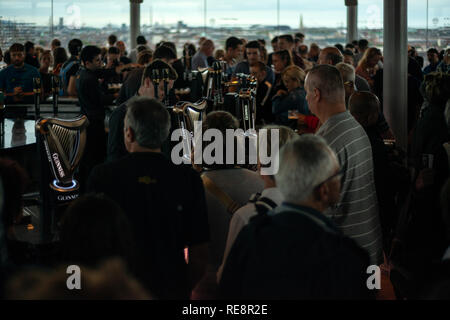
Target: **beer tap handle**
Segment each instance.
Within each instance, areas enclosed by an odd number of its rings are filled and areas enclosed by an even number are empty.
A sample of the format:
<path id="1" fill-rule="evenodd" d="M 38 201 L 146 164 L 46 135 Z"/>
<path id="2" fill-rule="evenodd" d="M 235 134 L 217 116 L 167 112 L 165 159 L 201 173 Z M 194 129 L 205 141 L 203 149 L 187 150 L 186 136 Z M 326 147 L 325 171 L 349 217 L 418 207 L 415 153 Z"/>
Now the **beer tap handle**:
<path id="1" fill-rule="evenodd" d="M 158 91 L 160 79 L 160 70 L 158 69 L 153 69 L 152 72 L 152 80 L 154 87 L 154 91 L 155 99 L 159 99 L 158 95 Z"/>
<path id="2" fill-rule="evenodd" d="M 165 104 L 167 107 L 169 104 L 169 79 L 170 81 L 169 73 L 169 69 L 166 68 L 162 70 L 162 77 L 164 82 L 164 86 Z"/>
<path id="3" fill-rule="evenodd" d="M 41 85 L 41 79 L 39 78 L 33 78 L 33 89 L 34 95 L 35 111 L 35 115 L 36 121 L 40 116 L 40 103 Z"/>
<path id="4" fill-rule="evenodd" d="M 52 78 L 52 87 L 53 105 L 53 111 L 55 118 L 58 114 L 58 101 L 60 86 L 60 80 L 59 76 L 55 75 L 53 75 Z"/>

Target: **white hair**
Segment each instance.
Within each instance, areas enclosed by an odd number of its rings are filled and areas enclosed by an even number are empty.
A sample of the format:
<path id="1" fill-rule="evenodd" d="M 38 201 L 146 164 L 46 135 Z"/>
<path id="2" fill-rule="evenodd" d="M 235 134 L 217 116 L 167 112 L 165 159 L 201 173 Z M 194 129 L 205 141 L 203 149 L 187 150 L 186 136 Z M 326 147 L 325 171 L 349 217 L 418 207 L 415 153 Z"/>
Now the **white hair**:
<path id="1" fill-rule="evenodd" d="M 346 63 L 341 62 L 341 63 L 336 64 L 336 68 L 338 69 L 341 74 L 344 83 L 348 81 L 353 81 L 351 82 L 355 83 L 355 68 L 352 66 Z"/>
<path id="2" fill-rule="evenodd" d="M 293 140 L 284 146 L 280 152 L 280 168 L 275 177 L 277 185 L 286 201 L 291 202 L 296 202 L 303 201 L 309 197 L 317 186 L 331 176 L 334 172 L 338 163 L 336 156 L 322 137 L 310 134 L 305 134 L 298 138 Z"/>
<path id="3" fill-rule="evenodd" d="M 127 102 L 128 107 L 125 117 L 124 125 L 125 129 L 132 128 L 135 134 L 135 139 L 140 146 L 150 148 L 160 148 L 169 135 L 171 123 L 170 115 L 164 106 L 157 100 L 142 96 L 134 97 Z"/>

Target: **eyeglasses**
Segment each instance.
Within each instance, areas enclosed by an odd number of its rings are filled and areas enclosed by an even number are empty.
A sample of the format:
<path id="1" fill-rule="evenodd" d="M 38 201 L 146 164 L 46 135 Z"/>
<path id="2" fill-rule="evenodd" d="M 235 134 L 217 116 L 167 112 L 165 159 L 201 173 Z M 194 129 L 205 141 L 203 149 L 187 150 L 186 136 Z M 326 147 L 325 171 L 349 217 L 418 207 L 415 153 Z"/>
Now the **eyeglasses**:
<path id="1" fill-rule="evenodd" d="M 327 182 L 335 178 L 336 177 L 338 177 L 338 179 L 341 179 L 345 172 L 346 171 L 342 168 L 340 168 L 340 170 L 331 176 L 326 179 L 315 187 L 314 189 L 316 189 L 318 188 Z"/>

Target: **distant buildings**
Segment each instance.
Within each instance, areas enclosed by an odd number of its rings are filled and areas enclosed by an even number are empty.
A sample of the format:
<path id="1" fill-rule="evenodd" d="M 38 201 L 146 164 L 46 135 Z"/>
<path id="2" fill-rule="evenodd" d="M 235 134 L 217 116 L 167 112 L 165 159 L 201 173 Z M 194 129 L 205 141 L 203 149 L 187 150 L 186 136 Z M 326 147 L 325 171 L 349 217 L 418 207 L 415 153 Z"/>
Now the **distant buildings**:
<path id="1" fill-rule="evenodd" d="M 64 25 L 64 18 L 60 16 L 58 26 L 54 32 L 54 37 L 59 38 L 65 48 L 71 38 L 79 38 L 86 44 L 95 44 L 103 47 L 109 34 L 114 33 L 129 46 L 129 27 L 125 23 L 120 26 L 108 25 L 102 28 L 83 27 L 77 28 L 71 28 Z M 207 36 L 216 42 L 216 48 L 223 48 L 226 38 L 232 35 L 242 38 L 255 39 L 265 39 L 267 44 L 278 33 L 293 33 L 299 31 L 298 29 L 292 29 L 288 26 L 250 25 L 252 26 L 232 26 L 228 27 L 220 26 L 214 27 L 209 25 L 206 29 Z M 179 20 L 176 25 L 164 25 L 156 23 L 152 25 L 141 25 L 141 32 L 149 41 L 152 46 L 162 40 L 174 41 L 180 53 L 185 42 L 197 43 L 198 39 L 205 30 L 203 26 L 191 27 Z M 28 40 L 35 41 L 40 38 L 39 44 L 48 47 L 52 41 L 48 26 L 41 26 L 31 23 L 26 23 L 0 18 L 0 48 L 5 49 L 15 42 L 23 43 Z M 306 35 L 305 44 L 316 43 L 322 47 L 338 43 L 345 44 L 346 28 L 308 28 L 303 26 L 303 17 L 300 15 L 300 29 Z M 428 30 L 428 46 L 444 48 L 450 45 L 450 26 Z M 410 29 L 408 33 L 409 44 L 413 45 L 420 51 L 426 51 L 426 29 Z M 382 47 L 383 41 L 383 29 L 359 29 L 360 38 L 367 38 L 372 46 Z M 269 44 L 266 49 L 272 50 Z"/>

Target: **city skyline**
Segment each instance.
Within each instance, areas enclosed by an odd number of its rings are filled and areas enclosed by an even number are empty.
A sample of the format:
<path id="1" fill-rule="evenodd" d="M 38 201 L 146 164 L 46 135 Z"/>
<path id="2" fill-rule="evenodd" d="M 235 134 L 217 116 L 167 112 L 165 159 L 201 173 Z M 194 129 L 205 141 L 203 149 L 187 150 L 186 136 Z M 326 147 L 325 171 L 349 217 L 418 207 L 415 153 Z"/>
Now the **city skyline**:
<path id="1" fill-rule="evenodd" d="M 103 27 L 109 24 L 118 25 L 129 24 L 129 0 L 79 0 L 75 1 L 59 0 L 54 0 L 54 25 L 58 25 L 59 19 L 63 18 L 65 25 L 76 27 L 88 26 L 97 27 Z M 346 27 L 346 10 L 343 0 L 320 0 L 313 2 L 305 0 L 280 0 L 280 25 L 287 25 L 294 29 L 298 29 L 301 15 L 303 19 L 303 25 L 308 28 L 321 27 Z M 256 2 L 259 6 L 255 9 L 255 1 L 244 2 L 235 0 L 222 1 L 210 0 L 207 3 L 207 25 L 212 27 L 223 26 L 241 26 L 257 24 L 268 25 L 277 25 L 276 8 L 277 0 L 261 0 Z M 203 26 L 204 22 L 203 16 L 204 0 L 185 1 L 177 0 L 155 0 L 145 1 L 141 6 L 141 25 L 158 24 L 174 24 L 180 20 L 191 26 Z M 11 19 L 20 22 L 27 22 L 39 25 L 48 25 L 50 19 L 51 1 L 25 0 L 0 0 L 0 12 L 3 20 Z M 358 13 L 358 23 L 361 28 L 383 28 L 383 0 L 359 0 Z M 429 28 L 450 26 L 450 6 L 447 0 L 429 0 Z M 408 27 L 413 28 L 426 28 L 426 0 L 408 0 Z M 318 6 L 322 1 L 324 5 L 318 11 Z M 102 15 L 98 16 L 100 7 Z"/>

